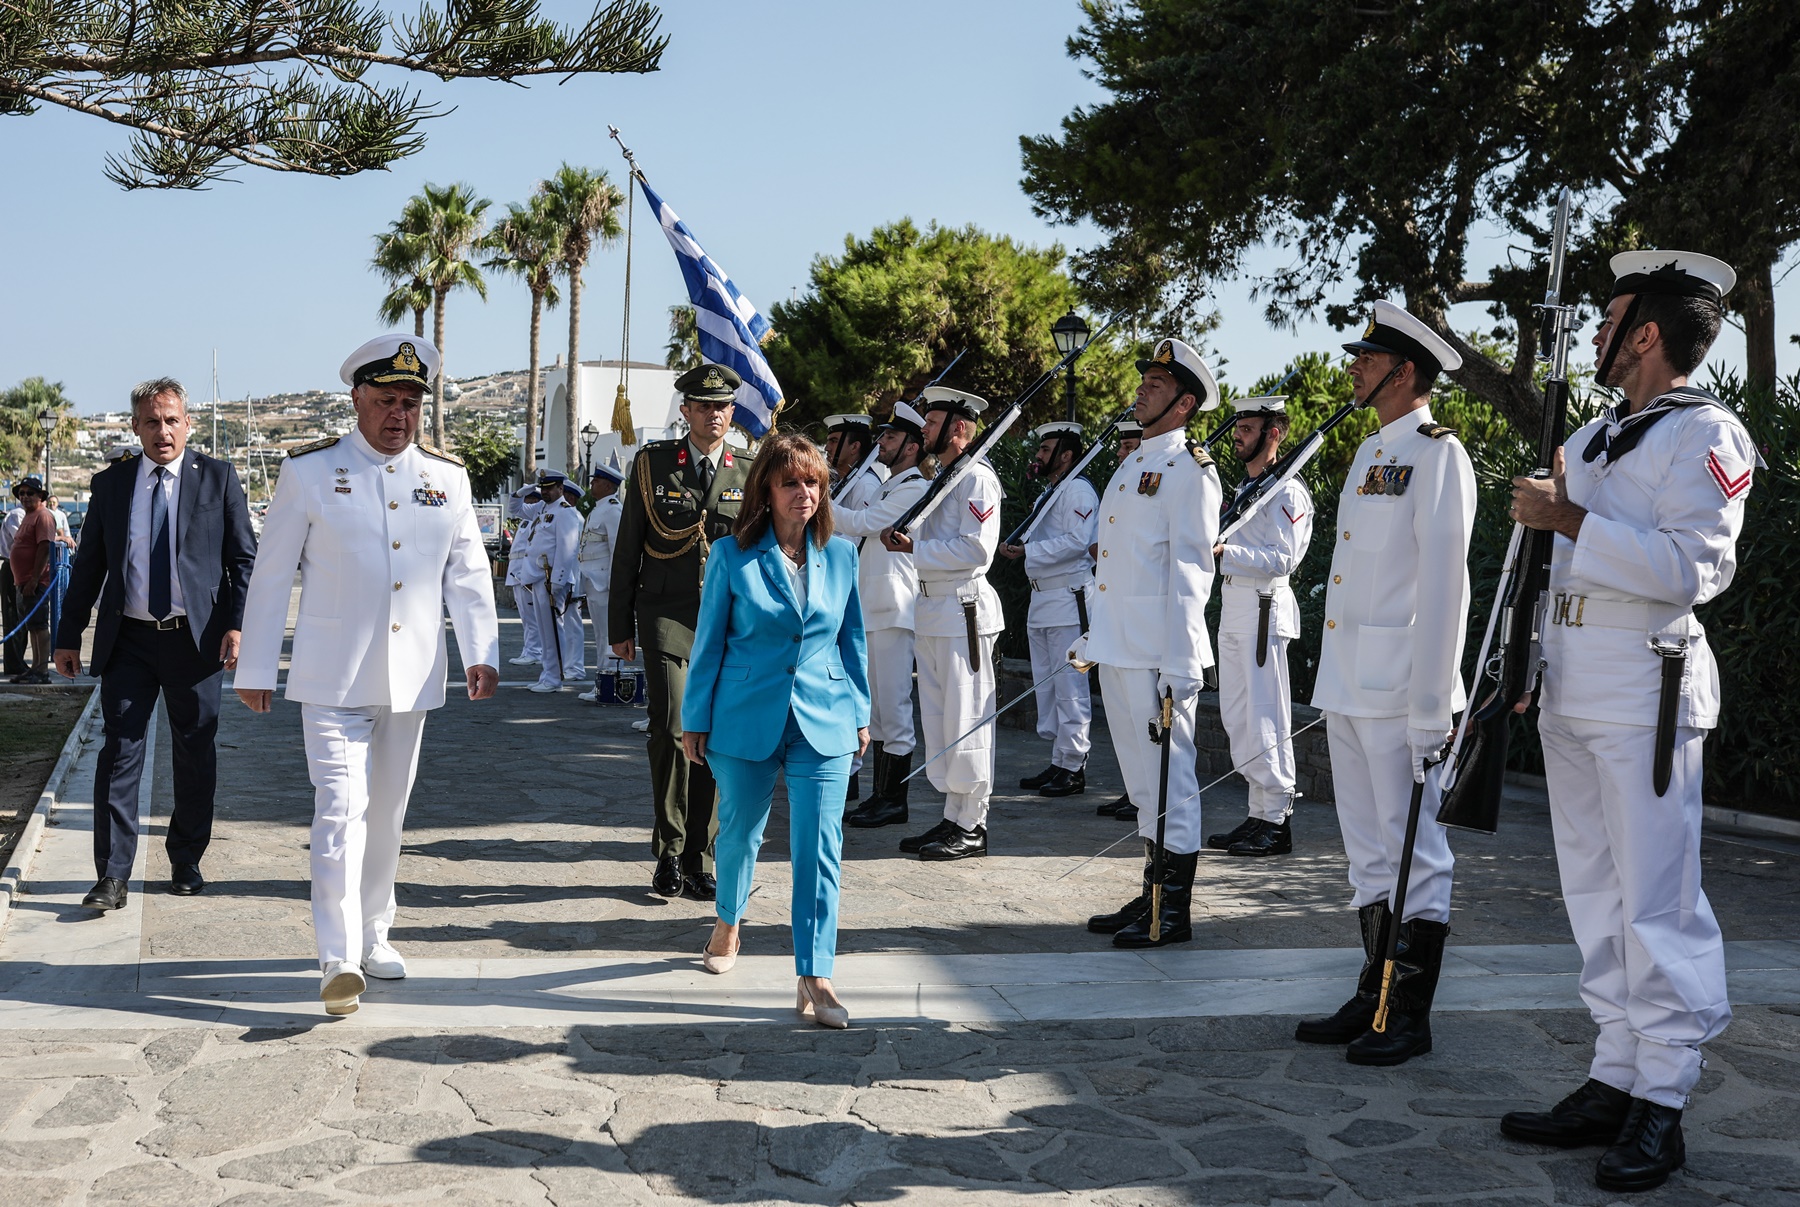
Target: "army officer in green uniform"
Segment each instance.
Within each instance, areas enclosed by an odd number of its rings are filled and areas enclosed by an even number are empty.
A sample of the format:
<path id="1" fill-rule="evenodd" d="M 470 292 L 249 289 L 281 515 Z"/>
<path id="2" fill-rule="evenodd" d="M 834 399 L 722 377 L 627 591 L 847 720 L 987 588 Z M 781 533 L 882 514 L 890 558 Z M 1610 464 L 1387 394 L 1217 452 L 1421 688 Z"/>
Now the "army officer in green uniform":
<path id="1" fill-rule="evenodd" d="M 629 661 L 636 655 L 635 639 L 642 639 L 650 725 L 648 743 L 656 810 L 652 843 L 657 862 L 651 887 L 659 895 L 714 899 L 713 844 L 717 831 L 715 782 L 707 766 L 688 762 L 683 751 L 680 718 L 709 545 L 730 535 L 741 505 L 752 458 L 733 454 L 724 444 L 741 378 L 729 367 L 704 363 L 679 377 L 675 383 L 684 400 L 680 409 L 691 430 L 685 439 L 649 443 L 637 454 L 624 489 L 623 514 L 615 547 L 607 621 L 612 653 Z"/>

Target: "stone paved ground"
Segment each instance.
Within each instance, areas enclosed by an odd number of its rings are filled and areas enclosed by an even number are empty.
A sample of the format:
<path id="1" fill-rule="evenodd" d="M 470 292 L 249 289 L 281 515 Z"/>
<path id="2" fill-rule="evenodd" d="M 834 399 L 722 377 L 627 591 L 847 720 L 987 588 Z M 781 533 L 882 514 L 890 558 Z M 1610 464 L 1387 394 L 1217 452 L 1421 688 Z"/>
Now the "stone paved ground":
<path id="1" fill-rule="evenodd" d="M 1435 1053 L 1394 1071 L 1363 1070 L 1291 1041 L 1292 1015 L 1024 1022 L 913 1019 L 827 1033 L 770 1013 L 721 1025 L 600 1025 L 601 1013 L 560 1026 L 373 1029 L 310 1019 L 279 1027 L 82 1025 L 79 994 L 58 1030 L 9 1028 L 0 1003 L 0 1204 L 600 1204 L 686 1201 L 1203 1203 L 1608 1203 L 1587 1178 L 1593 1157 L 1510 1144 L 1492 1126 L 1501 1110 L 1555 1099 L 1583 1078 L 1592 1025 L 1564 992 L 1548 1009 L 1440 1012 Z M 491 705 L 454 701 L 432 720 L 401 875 L 398 941 L 413 958 L 659 957 L 698 950 L 710 910 L 648 895 L 642 744 L 626 714 L 512 689 Z M 1132 843 L 1059 881 L 1123 829 L 1091 812 L 1119 783 L 1102 740 L 1088 797 L 1048 804 L 1009 791 L 996 804 L 995 857 L 944 868 L 897 858 L 891 830 L 852 835 L 846 855 L 843 953 L 1078 953 L 1105 950 L 1078 922 L 1130 890 Z M 281 704 L 272 718 L 226 709 L 220 825 L 200 898 L 145 894 L 139 957 L 231 961 L 311 957 L 304 876 L 309 802 L 294 710 Z M 1800 991 L 1783 1000 L 1778 986 L 1715 1043 L 1689 1122 L 1690 1169 L 1642 1204 L 1800 1204 Z M 1265 950 L 1349 945 L 1342 857 L 1329 807 L 1309 804 L 1298 814 L 1299 857 L 1204 864 L 1199 948 Z M 1457 944 L 1566 944 L 1543 803 L 1521 793 L 1494 839 L 1459 837 Z M 1706 842 L 1706 882 L 1732 941 L 1800 939 L 1800 843 L 1720 832 Z M 764 956 L 788 951 L 780 839 L 767 848 L 750 933 Z M 1003 731 L 1002 782 L 1039 768 L 1040 743 Z M 84 937 L 112 924 L 50 902 L 59 885 L 32 884 L 57 923 Z M 0 941 L 0 998 L 12 997 L 27 969 Z M 1234 822 L 1242 792 L 1220 788 L 1211 817 Z M 854 960 L 845 960 L 838 985 L 855 1010 Z M 167 867 L 153 844 L 146 874 L 153 887 Z M 167 809 L 166 755 L 155 809 Z"/>

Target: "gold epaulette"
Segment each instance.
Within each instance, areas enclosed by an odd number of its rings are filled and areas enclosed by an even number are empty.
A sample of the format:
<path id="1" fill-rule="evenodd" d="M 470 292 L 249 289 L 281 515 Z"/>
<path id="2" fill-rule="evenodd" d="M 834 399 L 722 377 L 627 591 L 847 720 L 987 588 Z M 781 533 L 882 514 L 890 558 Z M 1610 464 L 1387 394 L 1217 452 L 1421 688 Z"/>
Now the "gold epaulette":
<path id="1" fill-rule="evenodd" d="M 431 457 L 462 467 L 465 463 L 456 456 L 431 445 L 422 442 L 417 447 L 422 452 Z"/>
<path id="2" fill-rule="evenodd" d="M 1188 441 L 1187 448 L 1196 465 L 1202 468 L 1210 467 L 1215 465 L 1214 460 L 1204 446 L 1198 442 Z"/>
<path id="3" fill-rule="evenodd" d="M 335 446 L 341 438 L 334 436 L 329 437 L 289 450 L 287 455 L 290 459 L 326 449 Z"/>
<path id="4" fill-rule="evenodd" d="M 1457 434 L 1455 429 L 1448 426 L 1436 424 L 1419 424 L 1418 431 L 1422 434 L 1434 439 L 1441 439 L 1448 436 Z"/>

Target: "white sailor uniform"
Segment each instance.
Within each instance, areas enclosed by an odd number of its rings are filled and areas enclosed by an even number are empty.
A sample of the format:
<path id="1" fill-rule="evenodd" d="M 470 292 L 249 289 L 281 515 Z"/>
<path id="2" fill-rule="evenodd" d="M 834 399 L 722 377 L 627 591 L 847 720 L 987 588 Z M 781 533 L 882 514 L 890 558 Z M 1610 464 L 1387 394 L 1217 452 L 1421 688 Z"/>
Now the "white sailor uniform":
<path id="1" fill-rule="evenodd" d="M 1413 782 L 1408 728 L 1448 734 L 1452 715 L 1466 703 L 1460 669 L 1470 597 L 1467 558 L 1477 499 L 1469 456 L 1452 432 L 1435 424 L 1428 407 L 1421 407 L 1382 427 L 1361 444 L 1340 494 L 1319 669 L 1311 703 L 1326 713 L 1337 817 L 1344 838 L 1356 908 L 1388 900 L 1396 884 Z M 1428 771 L 1403 920 L 1419 918 L 1448 924 L 1453 860 L 1444 828 L 1436 822 L 1439 768 Z"/>
<path id="2" fill-rule="evenodd" d="M 998 596 L 985 577 L 999 545 L 1002 489 L 993 467 L 982 461 L 945 494 L 940 504 L 911 534 L 919 590 L 915 605 L 915 652 L 921 720 L 926 758 L 931 760 L 995 707 L 996 693 L 994 638 L 1005 626 Z M 958 742 L 952 752 L 930 764 L 927 774 L 933 786 L 946 795 L 945 818 L 968 832 L 985 826 L 993 779 L 994 724 L 990 722 Z M 979 668 L 973 667 L 964 602 L 974 602 Z"/>
<path id="3" fill-rule="evenodd" d="M 607 613 L 612 559 L 623 511 L 621 495 L 617 492 L 598 500 L 590 511 L 582 528 L 578 553 L 578 560 L 581 577 L 580 590 L 586 599 L 588 615 L 594 626 L 596 650 L 596 671 L 614 662 L 606 638 Z"/>
<path id="4" fill-rule="evenodd" d="M 530 541 L 530 555 L 542 574 L 530 584 L 542 652 L 538 688 L 558 689 L 564 680 L 585 680 L 585 641 L 579 610 L 573 598 L 580 588 L 579 542 L 583 516 L 565 497 L 545 505 L 536 522 Z"/>
<path id="5" fill-rule="evenodd" d="M 1149 723 L 1160 716 L 1161 683 L 1176 688 L 1164 846 L 1171 852 L 1188 855 L 1201 850 L 1201 804 L 1193 739 L 1199 684 L 1214 660 L 1203 616 L 1216 571 L 1213 557 L 1222 493 L 1215 467 L 1196 461 L 1179 429 L 1148 438 L 1119 464 L 1101 495 L 1096 576 L 1087 639 L 1076 644 L 1077 656 L 1098 663 L 1109 728 L 1129 797 L 1138 805 L 1141 836 L 1156 838 L 1161 747 L 1149 739 Z"/>
<path id="6" fill-rule="evenodd" d="M 542 653 L 530 583 L 538 572 L 529 555 L 531 531 L 544 506 L 542 502 L 526 502 L 514 495 L 508 502 L 508 513 L 518 521 L 508 548 L 508 566 L 505 581 L 512 590 L 515 607 L 519 615 L 522 633 L 522 649 L 517 659 L 533 662 L 541 661 Z"/>
<path id="7" fill-rule="evenodd" d="M 235 684 L 241 690 L 275 689 L 295 570 L 302 583 L 285 695 L 300 704 L 315 805 L 310 848 L 313 924 L 322 969 L 342 960 L 355 964 L 386 937 L 395 913 L 394 886 L 404 815 L 412 785 L 426 712 L 444 704 L 447 656 L 443 617 L 448 608 L 464 666 L 498 665 L 498 632 L 490 573 L 472 504 L 468 475 L 460 464 L 415 444 L 392 456 L 379 453 L 356 431 L 342 439 L 320 443 L 284 462 L 258 547 L 259 574 L 249 584 Z"/>
<path id="8" fill-rule="evenodd" d="M 1621 429 L 1604 415 L 1579 429 L 1564 446 L 1568 500 L 1588 510 L 1576 541 L 1554 541 L 1540 723 L 1563 897 L 1582 959 L 1581 993 L 1600 1030 L 1590 1076 L 1636 1097 L 1681 1109 L 1701 1073 L 1700 1045 L 1718 1036 L 1730 1019 L 1720 928 L 1701 885 L 1702 743 L 1719 716 L 1720 692 L 1715 658 L 1692 609 L 1730 587 L 1756 454 L 1753 440 L 1734 414 L 1700 390 L 1682 388 L 1660 398 L 1629 421 L 1655 420 L 1634 448 L 1614 459 L 1601 447 Z M 1649 647 L 1653 640 L 1673 649 L 1686 642 L 1668 788 L 1658 797 L 1652 777 L 1664 659 Z"/>
<path id="9" fill-rule="evenodd" d="M 892 524 L 923 495 L 929 484 L 916 466 L 885 479 L 872 497 L 852 486 L 845 494 L 861 499 L 858 507 L 834 504 L 835 531 L 859 544 L 859 589 L 867 639 L 868 675 L 871 695 L 870 740 L 892 756 L 909 755 L 916 747 L 913 711 L 914 626 L 917 577 L 912 554 L 888 551 L 877 535 Z"/>
<path id="10" fill-rule="evenodd" d="M 1083 609 L 1091 609 L 1095 560 L 1088 550 L 1095 544 L 1099 524 L 1098 501 L 1093 485 L 1079 476 L 1062 484 L 1024 545 L 1023 565 L 1031 588 L 1027 628 L 1036 699 L 1038 737 L 1052 742 L 1051 765 L 1070 771 L 1082 770 L 1091 747 L 1091 703 L 1088 676 L 1070 671 L 1050 677 L 1051 672 L 1066 665 L 1068 651 L 1082 632 Z"/>
<path id="11" fill-rule="evenodd" d="M 1300 612 L 1290 581 L 1308 551 L 1313 526 L 1313 500 L 1307 487 L 1295 476 L 1272 493 L 1253 516 L 1226 541 L 1219 557 L 1221 608 L 1219 627 L 1219 686 L 1221 719 L 1229 740 L 1232 764 L 1248 781 L 1249 816 L 1279 825 L 1290 811 L 1296 783 L 1287 646 L 1299 633 Z M 1261 665 L 1258 661 L 1258 635 L 1267 630 Z M 1266 627 L 1263 618 L 1264 600 L 1268 608 Z"/>

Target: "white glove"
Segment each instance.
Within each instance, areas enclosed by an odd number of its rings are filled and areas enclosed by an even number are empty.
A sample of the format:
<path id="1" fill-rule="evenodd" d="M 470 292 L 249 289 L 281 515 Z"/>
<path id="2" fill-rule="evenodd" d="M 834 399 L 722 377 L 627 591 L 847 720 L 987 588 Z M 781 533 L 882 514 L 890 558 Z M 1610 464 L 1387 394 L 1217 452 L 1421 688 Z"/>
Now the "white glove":
<path id="1" fill-rule="evenodd" d="M 1446 730 L 1426 728 L 1409 727 L 1407 731 L 1407 743 L 1410 749 L 1414 783 L 1425 783 L 1425 760 L 1436 755 L 1445 747 L 1448 735 Z"/>
<path id="2" fill-rule="evenodd" d="M 1166 673 L 1158 673 L 1157 694 L 1160 699 L 1166 689 L 1170 690 L 1177 705 L 1198 695 L 1201 687 L 1201 681 L 1183 676 Z"/>
<path id="3" fill-rule="evenodd" d="M 1067 660 L 1078 668 L 1083 664 L 1089 661 L 1087 657 L 1088 634 L 1084 633 L 1079 635 L 1067 653 Z"/>

